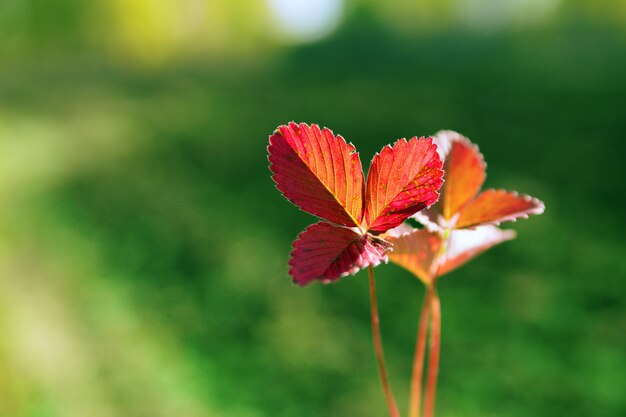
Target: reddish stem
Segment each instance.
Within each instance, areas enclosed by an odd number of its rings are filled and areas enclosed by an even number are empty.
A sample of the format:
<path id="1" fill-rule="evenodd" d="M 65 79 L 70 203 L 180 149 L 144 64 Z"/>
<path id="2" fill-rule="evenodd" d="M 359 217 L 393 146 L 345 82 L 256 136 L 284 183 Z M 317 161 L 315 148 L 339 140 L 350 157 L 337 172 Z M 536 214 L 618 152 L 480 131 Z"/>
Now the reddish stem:
<path id="1" fill-rule="evenodd" d="M 433 286 L 431 305 L 431 316 L 429 356 L 428 372 L 424 397 L 424 417 L 433 417 L 434 413 L 437 381 L 439 365 L 440 347 L 440 329 L 441 323 L 440 300 Z"/>
<path id="2" fill-rule="evenodd" d="M 376 295 L 376 291 L 373 268 L 371 265 L 368 269 L 369 273 L 369 282 L 371 305 L 371 316 L 372 324 L 373 340 L 378 366 L 381 381 L 389 411 L 391 417 L 400 417 L 394 396 L 389 383 L 384 357 L 381 337 L 377 304 Z"/>
<path id="3" fill-rule="evenodd" d="M 409 417 L 419 417 L 421 404 L 423 372 L 427 338 L 429 316 L 431 307 L 432 293 L 431 286 L 427 287 L 420 316 L 417 334 L 417 339 L 413 367 L 411 383 L 411 392 L 409 408 Z"/>

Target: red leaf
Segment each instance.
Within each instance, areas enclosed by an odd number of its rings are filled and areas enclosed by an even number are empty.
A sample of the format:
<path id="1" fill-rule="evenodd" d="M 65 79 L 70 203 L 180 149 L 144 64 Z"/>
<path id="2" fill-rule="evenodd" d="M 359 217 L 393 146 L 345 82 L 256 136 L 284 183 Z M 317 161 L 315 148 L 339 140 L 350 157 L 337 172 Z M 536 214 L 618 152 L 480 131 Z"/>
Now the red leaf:
<path id="1" fill-rule="evenodd" d="M 310 226 L 298 236 L 293 245 L 293 249 L 289 263 L 290 271 L 295 283 L 304 286 L 318 279 L 325 283 L 334 281 L 341 277 L 356 273 L 361 269 L 387 261 L 386 251 L 392 247 L 388 242 L 370 235 L 361 235 L 348 228 L 337 226 L 324 222 L 320 222 Z"/>
<path id="2" fill-rule="evenodd" d="M 518 218 L 526 218 L 531 214 L 541 214 L 544 210 L 544 204 L 539 200 L 526 195 L 520 195 L 514 192 L 510 192 L 502 190 L 486 190 L 480 194 L 473 200 L 462 210 L 454 228 L 466 228 L 479 225 L 492 224 L 498 224 L 505 221 L 514 220 Z"/>
<path id="3" fill-rule="evenodd" d="M 317 125 L 297 124 L 292 122 L 287 126 L 280 126 L 270 138 L 269 153 L 270 169 L 277 187 L 285 197 L 305 211 L 334 223 L 355 227 L 360 225 L 363 215 L 364 180 L 361 163 L 353 145 L 347 144 L 341 136 L 335 136 L 327 127 L 321 130 Z"/>
<path id="4" fill-rule="evenodd" d="M 447 247 L 445 259 L 443 259 L 439 266 L 438 271 L 439 276 L 449 272 L 457 268 L 493 246 L 508 240 L 514 239 L 516 235 L 515 231 L 511 230 L 503 230 L 493 226 L 482 226 L 472 230 L 455 230 L 451 231 Z"/>
<path id="5" fill-rule="evenodd" d="M 426 229 L 415 229 L 405 234 L 395 237 L 388 237 L 387 240 L 393 244 L 393 249 L 388 256 L 391 261 L 403 267 L 412 273 L 428 286 L 436 275 L 433 269 L 433 263 L 440 250 L 442 241 L 439 233 L 435 232 L 430 232 Z"/>
<path id="6" fill-rule="evenodd" d="M 438 146 L 444 160 L 445 182 L 441 191 L 441 199 L 438 205 L 445 219 L 449 220 L 456 214 L 471 200 L 476 196 L 485 180 L 486 176 L 486 165 L 483 158 L 476 145 L 472 143 L 465 137 L 456 132 L 450 131 L 441 131 L 435 136 L 434 141 Z"/>
<path id="7" fill-rule="evenodd" d="M 441 161 L 436 151 L 436 147 L 430 138 L 426 139 L 422 138 L 418 139 L 414 137 L 408 141 L 402 139 L 396 142 L 393 147 L 387 146 L 373 158 L 367 179 L 365 220 L 369 230 L 377 232 L 383 232 L 399 225 L 408 217 L 434 203 L 438 197 L 438 191 L 441 186 L 443 173 Z"/>

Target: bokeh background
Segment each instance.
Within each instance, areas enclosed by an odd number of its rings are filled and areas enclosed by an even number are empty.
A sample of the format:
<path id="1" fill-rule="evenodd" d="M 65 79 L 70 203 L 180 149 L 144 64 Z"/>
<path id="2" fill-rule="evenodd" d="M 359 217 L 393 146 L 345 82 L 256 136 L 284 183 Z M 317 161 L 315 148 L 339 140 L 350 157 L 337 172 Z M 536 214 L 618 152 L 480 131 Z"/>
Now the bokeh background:
<path id="1" fill-rule="evenodd" d="M 291 241 L 315 218 L 297 210 L 278 193 L 270 179 L 266 156 L 267 137 L 278 125 L 294 119 L 330 127 L 356 144 L 366 169 L 375 151 L 398 138 L 431 134 L 443 128 L 461 131 L 479 144 L 489 164 L 487 186 L 514 189 L 543 199 L 546 214 L 509 225 L 520 235 L 442 279 L 443 339 L 437 414 L 442 417 L 626 416 L 626 306 L 625 181 L 626 165 L 626 2 L 614 0 L 267 0 L 133 0 L 89 1 L 1 0 L 0 11 L 0 417 L 174 417 L 257 417 L 382 416 L 386 413 L 371 346 L 367 281 L 364 272 L 333 285 L 292 286 L 286 270 Z M 424 289 L 405 270 L 389 265 L 376 269 L 385 347 L 393 385 L 405 410 L 416 323 Z"/>

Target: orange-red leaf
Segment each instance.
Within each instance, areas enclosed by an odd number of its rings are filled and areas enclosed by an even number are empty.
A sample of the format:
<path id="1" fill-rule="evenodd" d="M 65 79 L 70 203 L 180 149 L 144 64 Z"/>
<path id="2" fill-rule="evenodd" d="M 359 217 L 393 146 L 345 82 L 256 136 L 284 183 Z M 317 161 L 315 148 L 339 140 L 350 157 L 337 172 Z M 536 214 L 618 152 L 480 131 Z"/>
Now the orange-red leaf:
<path id="1" fill-rule="evenodd" d="M 514 220 L 518 218 L 526 218 L 531 214 L 541 214 L 544 210 L 544 204 L 537 199 L 528 196 L 502 190 L 486 190 L 464 207 L 454 227 L 458 229 L 472 227 L 479 225 L 496 224 L 506 221 Z"/>
<path id="2" fill-rule="evenodd" d="M 503 230 L 493 226 L 484 226 L 471 230 L 454 230 L 450 234 L 445 257 L 440 263 L 437 274 L 440 276 L 457 268 L 493 246 L 508 240 L 514 239 L 516 235 L 515 231 L 511 230 Z"/>
<path id="3" fill-rule="evenodd" d="M 426 139 L 414 137 L 408 141 L 402 139 L 396 142 L 393 147 L 387 146 L 373 158 L 367 179 L 365 220 L 368 230 L 376 232 L 383 232 L 399 225 L 408 217 L 434 203 L 438 197 L 438 191 L 441 186 L 443 173 L 441 161 L 431 138 Z"/>
<path id="4" fill-rule="evenodd" d="M 292 122 L 287 126 L 280 126 L 270 138 L 269 153 L 270 169 L 277 187 L 285 197 L 305 211 L 334 223 L 355 227 L 360 225 L 363 215 L 364 178 L 361 163 L 353 145 L 349 144 L 340 136 L 335 136 L 328 128 L 320 129 L 317 125 L 297 124 Z"/>
<path id="5" fill-rule="evenodd" d="M 444 160 L 445 182 L 441 191 L 441 199 L 439 205 L 445 219 L 449 220 L 463 208 L 479 191 L 486 178 L 486 165 L 483 158 L 476 145 L 472 143 L 465 137 L 456 132 L 450 131 L 441 131 L 435 136 L 434 141 L 438 146 Z"/>
<path id="6" fill-rule="evenodd" d="M 511 230 L 502 230 L 494 226 L 483 226 L 470 230 L 454 230 L 450 232 L 445 253 L 440 253 L 444 239 L 439 232 L 432 232 L 425 229 L 419 230 L 415 229 L 405 234 L 387 237 L 388 241 L 393 244 L 393 251 L 389 253 L 389 260 L 403 267 L 412 273 L 428 286 L 434 279 L 455 269 L 492 247 L 500 243 L 515 238 L 515 232 Z"/>
<path id="7" fill-rule="evenodd" d="M 393 251 L 389 253 L 389 259 L 393 262 L 403 267 L 412 273 L 428 286 L 436 275 L 436 271 L 433 268 L 433 263 L 440 250 L 442 241 L 439 233 L 435 232 L 430 232 L 426 229 L 415 229 L 405 234 L 395 237 L 388 237 L 387 240 L 393 244 Z"/>
<path id="8" fill-rule="evenodd" d="M 361 269 L 387 261 L 386 251 L 392 246 L 386 241 L 367 234 L 361 235 L 348 228 L 337 226 L 324 222 L 320 222 L 310 226 L 298 236 L 293 245 L 293 249 L 289 263 L 290 271 L 295 283 L 304 286 L 315 280 L 320 280 L 326 283 L 336 280 L 341 277 L 356 273 Z"/>

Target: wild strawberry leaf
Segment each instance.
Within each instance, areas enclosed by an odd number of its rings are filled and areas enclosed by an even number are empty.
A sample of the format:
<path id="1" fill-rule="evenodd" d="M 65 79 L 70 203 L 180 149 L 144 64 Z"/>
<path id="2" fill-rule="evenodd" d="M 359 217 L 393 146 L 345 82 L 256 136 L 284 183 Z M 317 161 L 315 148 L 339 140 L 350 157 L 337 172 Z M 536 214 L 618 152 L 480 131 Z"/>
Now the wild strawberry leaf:
<path id="1" fill-rule="evenodd" d="M 432 140 L 423 138 L 418 139 L 414 137 L 408 141 L 404 139 L 398 140 L 393 147 L 387 146 L 373 158 L 367 179 L 365 220 L 368 230 L 376 232 L 383 232 L 399 225 L 408 217 L 434 203 L 438 197 L 438 191 L 441 186 L 443 173 L 442 164 Z"/>
<path id="2" fill-rule="evenodd" d="M 515 220 L 518 218 L 526 218 L 532 214 L 541 214 L 544 210 L 544 204 L 538 199 L 508 191 L 491 189 L 485 191 L 480 194 L 463 208 L 454 228 L 460 229 L 489 224 L 500 224 L 501 222 Z"/>
<path id="3" fill-rule="evenodd" d="M 389 243 L 382 239 L 367 234 L 361 235 L 348 228 L 338 226 L 323 222 L 319 222 L 310 226 L 298 236 L 294 243 L 290 261 L 290 274 L 298 285 L 305 286 L 315 280 L 320 280 L 325 283 L 329 283 L 347 275 L 354 274 L 361 269 L 387 261 L 386 252 L 392 247 Z"/>
<path id="4" fill-rule="evenodd" d="M 334 223 L 355 227 L 360 225 L 363 215 L 364 180 L 361 163 L 353 145 L 347 144 L 341 136 L 335 136 L 328 128 L 320 129 L 317 125 L 297 124 L 292 122 L 287 126 L 280 126 L 270 138 L 269 153 L 270 169 L 277 187 L 285 197 L 305 211 Z"/>
<path id="5" fill-rule="evenodd" d="M 472 143 L 465 137 L 456 132 L 450 131 L 441 131 L 435 135 L 434 141 L 438 146 L 444 160 L 445 181 L 441 191 L 441 199 L 438 205 L 445 219 L 449 220 L 461 210 L 479 191 L 486 177 L 486 165 L 483 158 L 476 145 Z"/>
<path id="6" fill-rule="evenodd" d="M 391 236 L 387 237 L 388 241 L 393 244 L 393 251 L 389 253 L 389 259 L 393 262 L 403 267 L 412 273 L 427 285 L 429 285 L 435 276 L 436 271 L 433 270 L 433 263 L 440 250 L 442 241 L 439 233 L 435 232 L 431 232 L 426 229 L 414 229 L 406 233 L 396 236 Z"/>
<path id="7" fill-rule="evenodd" d="M 438 268 L 438 276 L 442 275 L 455 269 L 472 259 L 488 249 L 498 244 L 515 238 L 516 234 L 514 230 L 503 230 L 494 226 L 482 226 L 471 230 L 453 230 L 450 234 L 445 257 L 441 262 Z"/>
<path id="8" fill-rule="evenodd" d="M 432 232 L 425 229 L 414 229 L 408 233 L 392 235 L 386 238 L 393 246 L 393 251 L 388 254 L 390 260 L 411 272 L 428 286 L 434 278 L 445 274 L 455 269 L 492 247 L 507 240 L 513 239 L 516 235 L 513 230 L 502 230 L 494 226 L 483 226 L 470 230 L 451 230 L 444 255 L 440 253 L 443 242 L 443 236 L 438 232 Z"/>

